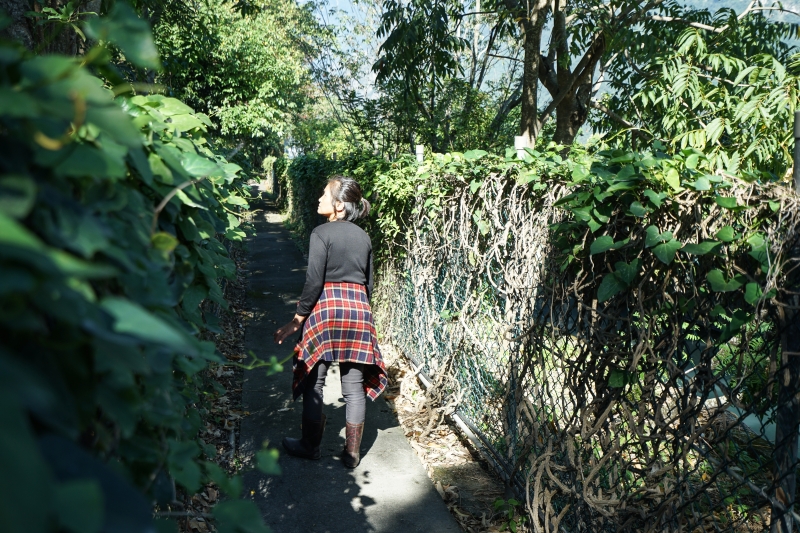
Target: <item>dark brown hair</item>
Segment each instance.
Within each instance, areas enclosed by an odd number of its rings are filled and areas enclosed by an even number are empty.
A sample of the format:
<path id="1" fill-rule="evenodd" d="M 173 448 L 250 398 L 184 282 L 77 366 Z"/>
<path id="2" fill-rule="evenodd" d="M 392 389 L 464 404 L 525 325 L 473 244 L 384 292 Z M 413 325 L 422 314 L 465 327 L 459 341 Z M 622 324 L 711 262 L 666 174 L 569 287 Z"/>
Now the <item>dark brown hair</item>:
<path id="1" fill-rule="evenodd" d="M 331 196 L 335 205 L 336 202 L 343 204 L 345 212 L 344 220 L 353 221 L 367 216 L 370 210 L 370 203 L 363 197 L 361 189 L 359 185 L 354 179 L 340 175 L 334 175 L 327 181 L 330 186 Z"/>

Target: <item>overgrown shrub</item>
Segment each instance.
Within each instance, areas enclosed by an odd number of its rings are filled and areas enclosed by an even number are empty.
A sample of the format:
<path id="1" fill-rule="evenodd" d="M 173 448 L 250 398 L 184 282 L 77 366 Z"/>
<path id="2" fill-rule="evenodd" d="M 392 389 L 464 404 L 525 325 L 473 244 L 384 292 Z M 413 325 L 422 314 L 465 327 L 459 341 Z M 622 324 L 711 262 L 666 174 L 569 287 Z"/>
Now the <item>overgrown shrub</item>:
<path id="1" fill-rule="evenodd" d="M 449 400 L 460 397 L 459 411 L 485 439 L 500 475 L 527 497 L 530 519 L 541 528 L 560 523 L 567 529 L 680 531 L 711 522 L 723 530 L 764 527 L 764 510 L 782 514 L 781 505 L 760 496 L 788 490 L 785 476 L 797 467 L 781 459 L 793 445 L 774 436 L 798 433 L 791 399 L 798 376 L 783 351 L 796 351 L 792 305 L 798 282 L 790 277 L 797 253 L 800 210 L 795 193 L 778 183 L 749 182 L 735 175 L 703 173 L 705 155 L 689 149 L 671 158 L 656 150 L 650 153 L 606 152 L 573 154 L 564 161 L 553 146 L 542 152 L 530 151 L 522 161 L 511 151 L 504 159 L 479 151 L 435 155 L 419 165 L 408 158 L 395 163 L 376 180 L 381 225 L 393 251 L 376 291 L 376 313 L 386 337 L 439 381 L 451 384 Z"/>
<path id="2" fill-rule="evenodd" d="M 237 500 L 242 486 L 240 477 L 230 478 L 211 460 L 216 450 L 199 438 L 203 398 L 214 390 L 200 375 L 210 363 L 223 361 L 212 342 L 200 340 L 203 332 L 217 331 L 215 316 L 200 306 L 205 300 L 226 308 L 219 281 L 236 274 L 223 242 L 243 239 L 239 210 L 248 204 L 240 169 L 214 153 L 205 134 L 210 121 L 176 99 L 158 95 L 117 97 L 88 68 L 109 71 L 104 48 L 93 48 L 85 58 L 34 56 L 11 43 L 0 44 L 0 380 L 0 530 L 13 533 L 125 531 L 153 531 L 153 504 L 166 508 L 175 498 L 175 483 L 190 494 L 212 480 L 232 499 L 216 507 L 219 531 L 234 532 L 239 524 L 263 532 L 261 518 L 253 503 Z M 116 10 L 116 19 L 93 22 L 96 35 L 122 24 L 126 32 L 143 24 L 128 10 Z M 131 61 L 152 47 L 145 27 L 125 51 Z M 260 456 L 264 466 L 274 463 L 274 457 L 266 452 Z"/>

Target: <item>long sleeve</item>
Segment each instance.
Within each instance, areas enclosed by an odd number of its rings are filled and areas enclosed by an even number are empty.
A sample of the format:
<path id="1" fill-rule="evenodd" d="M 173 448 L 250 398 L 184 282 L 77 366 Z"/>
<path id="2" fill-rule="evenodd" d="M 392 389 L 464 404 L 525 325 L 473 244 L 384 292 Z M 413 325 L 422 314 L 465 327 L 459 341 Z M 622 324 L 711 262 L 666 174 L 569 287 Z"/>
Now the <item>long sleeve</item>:
<path id="1" fill-rule="evenodd" d="M 367 283 L 366 287 L 368 299 L 371 301 L 372 294 L 373 288 L 373 255 L 371 250 L 369 253 L 368 267 L 367 278 Z"/>
<path id="2" fill-rule="evenodd" d="M 319 298 L 322 292 L 324 286 L 327 261 L 327 247 L 323 241 L 316 233 L 312 233 L 310 238 L 309 249 L 309 258 L 306 279 L 303 291 L 297 306 L 297 314 L 301 316 L 308 316 Z"/>

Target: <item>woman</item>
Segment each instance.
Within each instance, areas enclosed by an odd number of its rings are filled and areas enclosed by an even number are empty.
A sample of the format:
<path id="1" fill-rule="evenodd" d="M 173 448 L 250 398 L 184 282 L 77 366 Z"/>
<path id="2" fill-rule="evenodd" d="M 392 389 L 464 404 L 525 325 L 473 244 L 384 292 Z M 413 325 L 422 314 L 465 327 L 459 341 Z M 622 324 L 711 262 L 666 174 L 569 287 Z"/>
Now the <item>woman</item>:
<path id="1" fill-rule="evenodd" d="M 293 320 L 276 331 L 274 338 L 278 344 L 303 327 L 301 340 L 295 348 L 293 390 L 295 399 L 303 395 L 302 439 L 284 438 L 283 446 L 290 455 L 311 459 L 320 459 L 320 445 L 326 420 L 323 412 L 323 388 L 328 370 L 334 361 L 340 365 L 342 391 L 346 404 L 346 443 L 342 458 L 344 465 L 354 469 L 360 462 L 360 444 L 363 433 L 366 395 L 373 400 L 385 389 L 387 381 L 385 367 L 379 350 L 369 300 L 373 287 L 372 248 L 369 236 L 352 221 L 367 215 L 370 207 L 355 179 L 335 175 L 329 181 L 319 202 L 318 213 L 329 218 L 329 222 L 314 229 L 310 238 L 308 266 L 305 285 Z"/>

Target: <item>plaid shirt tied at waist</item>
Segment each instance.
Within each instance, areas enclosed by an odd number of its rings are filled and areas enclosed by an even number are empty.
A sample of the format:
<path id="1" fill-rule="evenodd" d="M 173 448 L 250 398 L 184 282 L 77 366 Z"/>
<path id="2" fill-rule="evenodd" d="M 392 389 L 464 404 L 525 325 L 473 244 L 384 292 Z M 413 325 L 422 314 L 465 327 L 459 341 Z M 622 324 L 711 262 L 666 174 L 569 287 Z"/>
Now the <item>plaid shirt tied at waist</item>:
<path id="1" fill-rule="evenodd" d="M 304 323 L 301 340 L 296 346 L 293 361 L 293 393 L 295 399 L 302 394 L 305 380 L 311 369 L 321 360 L 341 362 L 363 363 L 364 386 L 367 397 L 374 401 L 387 386 L 387 372 L 378 345 L 371 309 L 365 287 L 359 284 L 340 282 L 327 282 L 311 313 Z"/>

